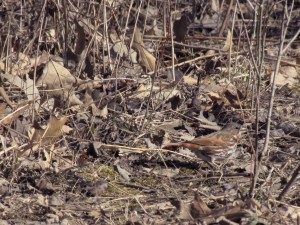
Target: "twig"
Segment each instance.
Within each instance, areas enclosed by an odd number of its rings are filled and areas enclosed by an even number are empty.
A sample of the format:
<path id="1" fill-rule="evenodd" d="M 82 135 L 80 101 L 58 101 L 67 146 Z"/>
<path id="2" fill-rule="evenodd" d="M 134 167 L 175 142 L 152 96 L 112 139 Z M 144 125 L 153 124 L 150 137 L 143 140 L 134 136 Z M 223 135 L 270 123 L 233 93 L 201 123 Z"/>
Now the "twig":
<path id="1" fill-rule="evenodd" d="M 256 154 L 256 158 L 255 171 L 253 183 L 252 183 L 250 191 L 250 196 L 252 196 L 260 173 L 260 169 L 262 161 L 264 157 L 268 152 L 268 147 L 270 135 L 270 129 L 271 119 L 274 101 L 275 92 L 276 88 L 276 80 L 280 65 L 281 58 L 284 45 L 284 42 L 288 27 L 289 22 L 291 17 L 291 13 L 294 5 L 294 1 L 293 0 L 290 13 L 288 17 L 287 23 L 285 25 L 285 16 L 283 16 L 282 21 L 281 31 L 280 46 L 278 52 L 278 57 L 277 61 L 273 78 L 272 89 L 269 104 L 269 106 L 267 118 L 267 123 L 265 139 L 263 149 L 260 155 L 259 156 L 257 151 Z M 288 10 L 287 2 L 285 2 L 285 6 L 283 10 Z M 283 15 L 286 15 L 284 11 L 283 11 Z M 256 144 L 256 152 L 257 150 L 257 142 Z M 258 113 L 257 116 L 258 118 Z"/>
<path id="2" fill-rule="evenodd" d="M 282 199 L 286 194 L 291 187 L 295 182 L 299 175 L 300 171 L 300 163 L 293 173 L 290 180 L 289 180 L 287 184 L 280 194 L 277 199 L 279 201 L 283 200 Z"/>
<path id="3" fill-rule="evenodd" d="M 263 64 L 264 56 L 263 52 L 264 42 L 263 40 L 264 36 L 262 33 L 263 25 L 264 2 L 264 1 L 265 0 L 261 0 L 259 4 L 259 10 L 258 15 L 259 19 L 257 22 L 257 31 L 256 29 L 257 35 L 256 34 L 257 39 L 257 43 L 258 43 L 256 47 L 257 57 L 257 63 L 255 63 L 256 61 L 252 59 L 254 63 L 254 65 L 259 65 L 256 68 L 257 81 L 256 86 L 256 90 L 255 117 L 255 142 L 254 163 L 254 167 L 253 171 L 254 177 L 251 184 L 249 192 L 249 196 L 253 197 L 253 193 L 258 179 L 259 173 L 259 161 L 261 161 L 257 158 L 259 157 L 258 146 L 259 124 L 259 115 L 260 103 L 261 81 L 261 77 Z"/>
<path id="4" fill-rule="evenodd" d="M 223 22 L 219 32 L 219 37 L 221 37 L 227 24 L 228 19 L 230 15 L 230 12 L 232 8 L 233 2 L 233 0 L 230 0 L 230 2 L 227 10 L 226 15 Z"/>
<path id="5" fill-rule="evenodd" d="M 4 97 L 3 98 L 9 106 L 13 109 L 14 108 L 13 104 L 10 100 L 4 88 L 2 87 L 0 87 L 0 96 Z"/>

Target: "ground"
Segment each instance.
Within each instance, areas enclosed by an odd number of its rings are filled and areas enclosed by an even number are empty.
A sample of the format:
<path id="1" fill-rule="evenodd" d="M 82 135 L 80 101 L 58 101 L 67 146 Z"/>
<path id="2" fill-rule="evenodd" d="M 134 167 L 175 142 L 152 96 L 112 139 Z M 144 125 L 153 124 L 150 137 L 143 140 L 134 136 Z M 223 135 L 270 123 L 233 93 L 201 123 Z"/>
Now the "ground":
<path id="1" fill-rule="evenodd" d="M 0 72 L 1 80 L 0 95 L 1 123 L 0 178 L 0 224 L 299 224 L 299 159 L 300 116 L 299 83 L 300 44 L 299 35 L 299 2 L 289 3 L 274 1 L 271 6 L 259 11 L 258 3 L 226 1 L 219 5 L 216 1 L 186 1 L 179 3 L 172 2 L 114 1 L 87 2 L 67 1 L 22 2 L 6 0 L 0 3 L 1 51 Z M 190 142 L 194 138 L 212 134 L 233 122 L 242 126 L 243 130 L 235 152 L 212 163 L 199 158 L 188 149 L 181 147 L 166 147 L 168 143 Z"/>

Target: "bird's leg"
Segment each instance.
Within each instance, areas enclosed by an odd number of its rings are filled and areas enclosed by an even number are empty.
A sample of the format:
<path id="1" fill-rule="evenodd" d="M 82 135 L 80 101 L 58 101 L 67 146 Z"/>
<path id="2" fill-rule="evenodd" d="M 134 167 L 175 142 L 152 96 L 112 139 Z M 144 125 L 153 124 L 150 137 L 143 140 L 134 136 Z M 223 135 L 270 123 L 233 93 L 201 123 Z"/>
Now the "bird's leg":
<path id="1" fill-rule="evenodd" d="M 194 152 L 196 156 L 200 158 L 205 162 L 213 169 L 215 169 L 217 165 L 215 163 L 210 156 L 205 155 L 200 152 L 202 151 L 196 151 L 198 152 Z"/>
<path id="2" fill-rule="evenodd" d="M 230 160 L 231 159 L 227 159 L 226 161 L 218 166 L 218 170 L 220 171 L 220 175 L 221 173 L 219 180 L 218 178 L 218 183 L 219 183 L 223 176 L 224 175 L 223 168 L 225 168 L 225 166 Z"/>

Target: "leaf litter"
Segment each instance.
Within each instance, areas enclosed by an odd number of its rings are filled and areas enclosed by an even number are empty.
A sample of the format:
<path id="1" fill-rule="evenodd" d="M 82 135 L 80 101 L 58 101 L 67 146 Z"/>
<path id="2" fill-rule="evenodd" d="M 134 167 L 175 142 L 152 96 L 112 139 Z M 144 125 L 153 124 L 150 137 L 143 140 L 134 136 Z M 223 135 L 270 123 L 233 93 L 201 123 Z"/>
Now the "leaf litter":
<path id="1" fill-rule="evenodd" d="M 171 7 L 166 2 L 120 1 L 85 2 L 65 1 L 61 4 L 50 1 L 43 6 L 33 2 L 5 1 L 0 5 L 1 19 L 1 59 L 0 63 L 1 91 L 1 113 L 0 128 L 1 151 L 0 194 L 1 224 L 43 223 L 48 224 L 222 224 L 296 224 L 299 217 L 299 181 L 292 176 L 299 163 L 299 76 L 299 44 L 296 27 L 298 5 L 291 7 L 290 28 L 287 33 L 290 46 L 284 53 L 277 75 L 268 154 L 262 161 L 261 171 L 253 196 L 249 196 L 256 161 L 254 152 L 256 144 L 259 151 L 263 148 L 268 117 L 270 92 L 274 78 L 280 32 L 275 24 L 283 17 L 284 2 L 278 3 L 266 13 L 265 30 L 265 59 L 260 76 L 256 75 L 256 41 L 247 39 L 252 28 L 244 21 L 255 16 L 255 3 L 247 2 L 233 6 L 226 3 L 219 5 L 217 1 L 189 1 L 173 3 Z M 217 131 L 230 122 L 244 123 L 247 130 L 238 144 L 238 148 L 233 158 L 224 159 L 217 167 L 211 167 L 186 149 L 163 149 L 164 143 L 189 141 L 197 137 Z M 227 31 L 219 34 L 223 20 L 227 22 Z M 255 113 L 258 97 L 260 101 L 259 110 Z M 31 9 L 42 13 L 37 18 Z M 260 78 L 260 95 L 256 88 Z M 14 8 L 13 4 L 19 5 L 23 11 Z M 10 34 L 12 27 L 15 33 L 14 37 Z"/>

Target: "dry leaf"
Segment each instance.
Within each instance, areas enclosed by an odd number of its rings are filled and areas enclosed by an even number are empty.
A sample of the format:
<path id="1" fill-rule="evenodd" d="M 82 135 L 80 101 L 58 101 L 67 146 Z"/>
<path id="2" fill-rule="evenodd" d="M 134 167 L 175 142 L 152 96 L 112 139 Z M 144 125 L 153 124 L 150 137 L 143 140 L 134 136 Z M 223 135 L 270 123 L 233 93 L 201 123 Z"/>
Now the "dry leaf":
<path id="1" fill-rule="evenodd" d="M 216 13 L 212 15 L 206 14 L 203 16 L 202 23 L 203 28 L 209 28 L 213 31 L 211 33 L 215 32 L 215 31 L 218 27 L 219 15 Z"/>
<path id="2" fill-rule="evenodd" d="M 179 90 L 171 88 L 172 89 L 168 89 L 162 90 L 156 93 L 153 97 L 156 101 L 158 101 L 159 104 L 161 102 L 167 100 L 175 96 L 177 96 L 181 97 L 181 94 Z"/>
<path id="3" fill-rule="evenodd" d="M 198 218 L 204 215 L 210 214 L 211 213 L 211 209 L 203 202 L 201 198 L 197 192 L 195 192 L 194 199 L 191 205 L 191 212 L 190 212 L 193 217 L 194 218 Z"/>
<path id="4" fill-rule="evenodd" d="M 189 85 L 196 85 L 198 83 L 198 79 L 193 78 L 195 77 L 189 76 L 183 76 L 183 79 L 184 83 L 188 84 Z"/>
<path id="5" fill-rule="evenodd" d="M 20 52 L 18 55 L 16 54 L 11 55 L 8 59 L 8 64 L 11 65 L 7 68 L 10 68 L 5 72 L 8 73 L 15 76 L 27 74 L 30 70 L 32 65 L 31 64 L 30 58 L 26 55 Z M 0 70 L 5 71 L 5 62 L 4 64 L 1 60 L 0 62 Z"/>
<path id="6" fill-rule="evenodd" d="M 220 8 L 219 3 L 219 1 L 215 0 L 211 0 L 211 7 L 213 12 L 219 12 Z"/>
<path id="7" fill-rule="evenodd" d="M 162 36 L 164 35 L 162 30 L 158 28 L 160 27 L 157 26 L 157 19 L 154 18 L 151 26 L 145 26 L 147 27 L 146 30 L 145 35 L 158 36 Z"/>
<path id="8" fill-rule="evenodd" d="M 131 179 L 130 177 L 131 175 L 132 174 L 125 169 L 120 166 L 119 161 L 118 159 L 114 164 L 114 167 L 118 173 L 122 176 L 122 179 L 123 177 L 125 181 L 129 182 Z"/>
<path id="9" fill-rule="evenodd" d="M 107 190 L 108 186 L 108 182 L 105 180 L 100 180 L 96 182 L 95 183 L 91 188 L 90 192 L 95 196 L 98 197 L 96 196 L 100 196 Z M 90 187 L 87 188 L 90 189 Z"/>
<path id="10" fill-rule="evenodd" d="M 38 143 L 41 145 L 49 144 L 51 143 L 63 135 L 63 127 L 66 122 L 67 122 L 68 118 L 69 117 L 64 117 L 60 119 L 58 119 L 54 116 L 51 116 L 46 129 L 43 129 L 40 127 L 35 128 L 35 132 L 34 133 L 31 141 L 34 143 Z"/>
<path id="11" fill-rule="evenodd" d="M 139 58 L 139 62 L 145 73 L 151 72 L 155 70 L 156 60 L 156 58 L 148 51 L 146 49 L 144 45 L 141 33 L 139 29 L 137 27 L 134 34 L 133 44 L 132 47 L 138 52 Z"/>
<path id="12" fill-rule="evenodd" d="M 162 176 L 173 177 L 178 175 L 180 171 L 179 170 L 178 168 L 155 168 L 151 170 L 152 173 L 157 175 Z"/>
<path id="13" fill-rule="evenodd" d="M 208 95 L 209 97 L 212 101 L 217 101 L 222 100 L 222 98 L 219 94 L 219 93 L 214 92 L 211 92 L 207 93 L 207 97 Z"/>
<path id="14" fill-rule="evenodd" d="M 209 50 L 204 54 L 207 56 L 216 54 L 216 51 L 214 50 Z"/>
<path id="15" fill-rule="evenodd" d="M 53 61 L 49 61 L 46 65 L 43 71 L 43 72 L 42 76 L 38 79 L 37 84 L 37 86 L 45 87 L 47 90 L 47 94 L 51 97 L 57 97 L 62 100 L 65 101 L 69 100 L 71 106 L 74 105 L 82 105 L 83 103 L 76 97 L 74 93 L 73 86 L 75 83 L 79 83 L 79 80 L 72 76 L 68 69 L 64 68 L 60 63 Z"/>
<path id="16" fill-rule="evenodd" d="M 57 42 L 56 35 L 56 30 L 54 29 L 48 29 L 50 30 L 45 30 L 46 42 L 49 43 L 55 43 Z"/>
<path id="17" fill-rule="evenodd" d="M 27 97 L 29 101 L 36 99 L 35 103 L 34 101 L 34 106 L 37 111 L 40 105 L 40 96 L 39 92 L 37 88 L 34 84 L 34 81 L 32 79 L 31 80 L 27 74 L 26 76 L 25 85 L 23 89 L 26 94 Z"/>
<path id="18" fill-rule="evenodd" d="M 193 218 L 191 214 L 190 213 L 190 204 L 183 202 L 185 201 L 180 201 L 180 205 L 179 210 L 180 208 L 179 217 L 180 219 L 185 220 L 192 220 Z"/>
<path id="19" fill-rule="evenodd" d="M 127 47 L 124 43 L 118 42 L 116 42 L 113 46 L 113 48 L 114 52 L 118 54 L 122 57 L 126 56 L 127 54 L 128 56 L 128 51 Z"/>
<path id="20" fill-rule="evenodd" d="M 54 153 L 55 154 L 57 150 L 53 144 L 50 149 L 50 155 L 46 149 L 43 149 L 44 154 L 47 162 L 50 164 L 51 164 L 53 157 Z"/>
<path id="21" fill-rule="evenodd" d="M 281 216 L 285 218 L 285 217 L 290 218 L 292 218 L 296 220 L 296 219 L 300 218 L 300 211 L 299 207 L 298 207 L 291 205 L 282 205 L 278 210 Z"/>
<path id="22" fill-rule="evenodd" d="M 5 116 L 5 112 L 7 105 L 7 103 L 0 103 L 0 119 L 3 119 Z M 3 124 L 1 122 L 0 120 L 0 124 Z"/>
<path id="23" fill-rule="evenodd" d="M 31 104 L 32 103 L 29 103 L 23 106 L 18 108 L 18 109 L 6 116 L 2 119 L 0 120 L 0 124 L 3 125 L 8 125 L 10 124 L 15 120 L 21 115 L 23 114 L 26 109 L 28 109 Z"/>
<path id="24" fill-rule="evenodd" d="M 24 158 L 20 159 L 20 161 L 21 162 L 19 166 L 21 168 L 27 168 L 29 170 L 42 170 L 40 169 L 44 170 L 50 168 L 51 166 L 48 162 L 42 159 L 32 160 L 26 159 L 28 158 Z"/>
<path id="25" fill-rule="evenodd" d="M 119 37 L 118 37 L 116 32 L 112 32 L 110 35 L 110 39 L 111 39 L 113 43 L 113 47 L 112 47 L 115 53 L 120 55 L 122 57 L 126 56 L 127 54 L 128 56 L 128 49 L 126 45 L 121 41 Z"/>
<path id="26" fill-rule="evenodd" d="M 69 127 L 71 126 L 63 125 L 62 129 L 61 129 L 64 134 L 69 134 L 72 130 L 73 132 L 73 128 Z"/>
<path id="27" fill-rule="evenodd" d="M 222 49 L 220 50 L 223 51 L 229 51 L 233 44 L 232 39 L 232 34 L 230 30 L 228 30 L 228 31 L 225 43 Z"/>
<path id="28" fill-rule="evenodd" d="M 49 55 L 47 52 L 43 52 L 42 55 L 41 55 L 36 58 L 30 58 L 26 55 L 21 52 L 17 54 L 16 53 L 12 53 L 10 57 L 8 59 L 9 68 L 10 69 L 6 70 L 6 73 L 14 76 L 18 76 L 27 74 L 33 69 L 36 64 L 37 68 L 39 66 L 47 61 L 48 61 Z M 4 72 L 5 70 L 5 65 L 1 60 L 0 62 L 0 70 Z"/>
<path id="29" fill-rule="evenodd" d="M 107 118 L 108 114 L 108 108 L 106 104 L 104 108 L 103 106 L 103 109 L 100 110 L 99 115 L 99 116 L 103 118 Z"/>
<path id="30" fill-rule="evenodd" d="M 91 88 L 89 87 L 87 87 L 85 95 L 85 107 L 88 108 L 90 107 L 92 111 L 93 116 L 102 116 L 101 114 L 105 113 L 100 110 L 95 104 L 92 97 L 91 96 Z M 107 114 L 106 115 L 107 117 Z"/>
<path id="31" fill-rule="evenodd" d="M 6 92 L 4 88 L 0 86 L 0 95 L 7 104 L 12 108 L 14 108 L 13 104 L 10 100 L 9 97 Z"/>
<path id="32" fill-rule="evenodd" d="M 148 96 L 150 95 L 151 85 L 151 84 L 146 85 L 142 84 L 139 87 L 131 97 L 140 98 L 138 99 L 143 99 Z M 159 90 L 159 87 L 153 86 L 152 90 L 154 91 Z"/>
<path id="33" fill-rule="evenodd" d="M 1 74 L 1 76 L 5 78 L 10 83 L 18 87 L 25 92 L 29 101 L 36 99 L 37 99 L 35 103 L 35 109 L 38 109 L 40 103 L 39 98 L 40 100 L 40 95 L 38 90 L 36 86 L 33 85 L 33 80 L 30 79 L 28 75 L 26 75 L 26 79 L 25 81 L 18 76 L 13 76 L 10 74 Z"/>
<path id="34" fill-rule="evenodd" d="M 300 74 L 298 73 L 296 68 L 292 66 L 282 66 L 279 71 L 276 78 L 276 85 L 280 87 L 281 87 L 287 84 L 291 86 L 293 86 L 297 84 L 298 82 L 297 78 L 299 78 L 300 76 Z M 273 82 L 274 74 L 274 72 L 272 72 L 271 75 L 271 82 Z"/>
<path id="35" fill-rule="evenodd" d="M 178 134 L 178 130 L 174 128 L 180 127 L 178 126 L 182 126 L 182 121 L 178 119 L 174 119 L 170 122 L 165 122 L 161 124 L 160 123 L 159 129 L 163 130 L 167 133 Z"/>

